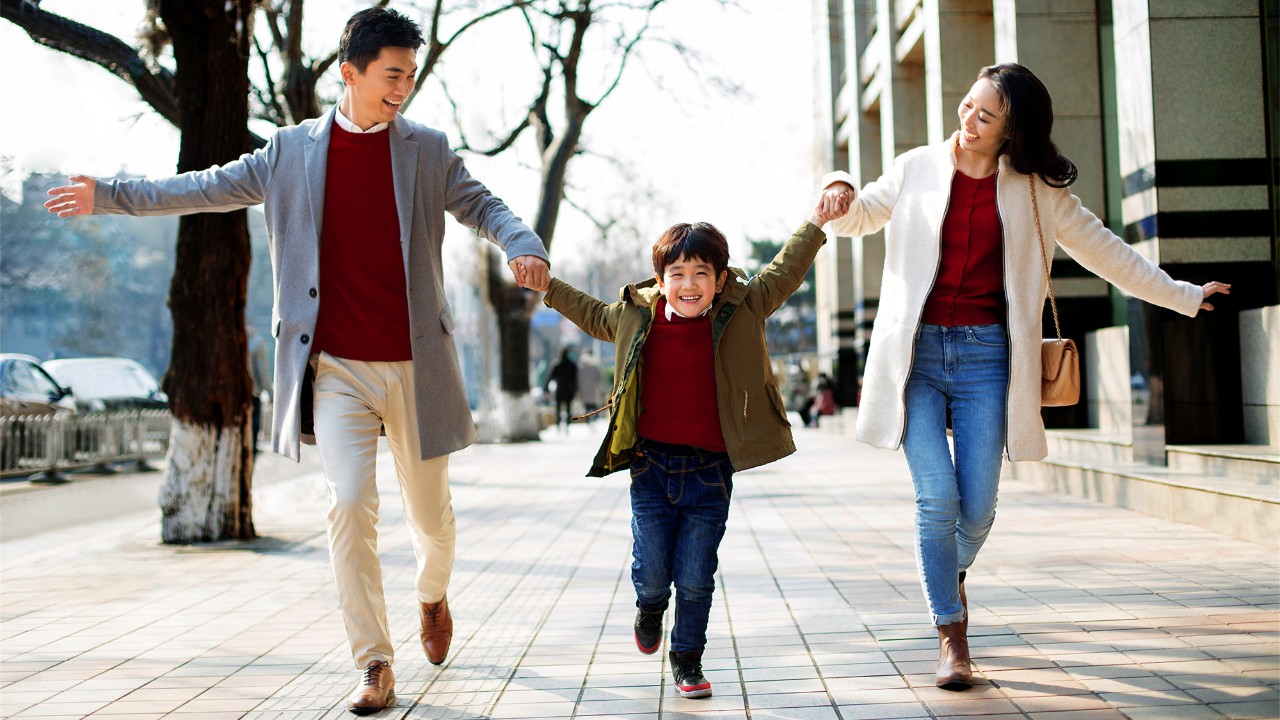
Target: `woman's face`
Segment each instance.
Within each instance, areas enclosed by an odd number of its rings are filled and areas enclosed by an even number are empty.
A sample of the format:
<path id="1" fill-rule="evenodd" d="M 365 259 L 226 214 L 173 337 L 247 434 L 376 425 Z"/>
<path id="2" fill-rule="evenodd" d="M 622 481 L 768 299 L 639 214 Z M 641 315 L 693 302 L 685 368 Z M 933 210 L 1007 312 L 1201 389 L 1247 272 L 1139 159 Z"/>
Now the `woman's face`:
<path id="1" fill-rule="evenodd" d="M 980 78 L 974 84 L 958 108 L 960 145 L 962 149 L 994 157 L 998 155 L 1007 135 L 1006 114 L 1002 108 L 1002 98 L 992 83 L 987 78 Z"/>

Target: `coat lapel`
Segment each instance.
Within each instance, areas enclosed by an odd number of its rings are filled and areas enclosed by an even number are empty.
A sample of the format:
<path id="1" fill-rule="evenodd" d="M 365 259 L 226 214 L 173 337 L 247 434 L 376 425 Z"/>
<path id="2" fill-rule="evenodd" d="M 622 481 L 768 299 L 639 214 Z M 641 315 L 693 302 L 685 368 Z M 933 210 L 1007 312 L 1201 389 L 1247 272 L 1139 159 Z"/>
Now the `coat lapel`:
<path id="1" fill-rule="evenodd" d="M 398 114 L 390 127 L 390 144 L 394 191 L 396 202 L 402 251 L 407 281 L 408 277 L 410 241 L 412 235 L 412 223 L 420 144 L 412 140 L 413 130 Z"/>
<path id="2" fill-rule="evenodd" d="M 321 234 L 326 183 L 327 157 L 331 131 L 336 105 L 322 116 L 308 134 L 308 142 L 304 150 L 305 170 L 308 200 L 310 205 L 313 222 L 313 234 L 318 248 Z"/>

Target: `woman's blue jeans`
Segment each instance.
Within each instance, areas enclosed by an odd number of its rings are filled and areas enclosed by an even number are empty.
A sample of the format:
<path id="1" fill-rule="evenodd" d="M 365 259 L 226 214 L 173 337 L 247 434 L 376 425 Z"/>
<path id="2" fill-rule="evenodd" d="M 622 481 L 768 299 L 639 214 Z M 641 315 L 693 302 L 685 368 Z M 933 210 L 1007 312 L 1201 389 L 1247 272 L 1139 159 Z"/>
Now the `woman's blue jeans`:
<path id="1" fill-rule="evenodd" d="M 993 525 L 1006 431 L 1009 349 L 1004 325 L 989 325 L 948 327 L 924 324 L 916 337 L 913 367 L 905 388 L 906 430 L 903 447 L 913 480 L 916 497 L 917 558 L 923 589 L 934 625 L 945 625 L 966 619 L 960 599 L 958 573 L 970 567 Z M 951 414 L 954 454 L 949 446 L 946 431 L 948 408 Z"/>
<path id="2" fill-rule="evenodd" d="M 676 590 L 676 609 L 671 634 L 670 649 L 677 652 L 704 648 L 718 562 L 718 548 L 725 532 L 731 495 L 733 469 L 726 454 L 694 449 L 672 451 L 671 446 L 657 447 L 642 439 L 637 445 L 631 471 L 633 550 L 632 578 L 640 610 L 659 613 L 667 608 L 673 582 Z"/>

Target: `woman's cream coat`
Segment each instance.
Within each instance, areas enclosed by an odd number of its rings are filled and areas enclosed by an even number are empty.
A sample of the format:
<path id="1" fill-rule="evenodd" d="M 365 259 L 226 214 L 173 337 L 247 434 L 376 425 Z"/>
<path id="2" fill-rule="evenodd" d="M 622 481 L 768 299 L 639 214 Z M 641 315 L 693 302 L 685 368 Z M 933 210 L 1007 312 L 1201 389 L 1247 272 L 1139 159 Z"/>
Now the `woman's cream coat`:
<path id="1" fill-rule="evenodd" d="M 881 293 L 866 364 L 856 431 L 857 439 L 877 447 L 898 449 L 905 432 L 904 390 L 913 362 L 914 342 L 924 305 L 936 279 L 940 255 L 940 233 L 956 165 L 954 136 L 949 140 L 909 151 L 896 159 L 893 170 L 860 190 L 847 216 L 830 223 L 839 236 L 858 236 L 874 233 L 894 219 L 887 233 Z M 997 177 L 997 205 L 1003 231 L 1004 278 L 1010 345 L 1010 380 L 1007 395 L 1006 454 L 1013 462 L 1045 458 L 1047 447 L 1040 409 L 1040 367 L 1041 319 L 1048 288 L 1037 241 L 1028 176 L 1015 172 L 1002 154 Z M 1051 187 L 1035 178 L 1041 225 L 1046 244 L 1056 241 L 1085 268 L 1116 285 L 1126 293 L 1191 317 L 1196 315 L 1204 296 L 1201 287 L 1174 280 L 1108 230 L 1068 189 Z M 854 184 L 847 173 L 835 172 L 822 179 L 823 188 L 838 180 Z"/>

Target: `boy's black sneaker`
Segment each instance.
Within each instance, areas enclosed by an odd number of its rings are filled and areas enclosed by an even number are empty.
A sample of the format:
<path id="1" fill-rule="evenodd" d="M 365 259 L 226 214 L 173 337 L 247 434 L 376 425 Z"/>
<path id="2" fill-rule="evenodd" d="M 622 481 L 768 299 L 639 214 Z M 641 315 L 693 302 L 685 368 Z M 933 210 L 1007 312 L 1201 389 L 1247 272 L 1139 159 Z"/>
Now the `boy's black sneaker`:
<path id="1" fill-rule="evenodd" d="M 669 655 L 675 687 L 681 696 L 687 698 L 699 698 L 710 697 L 712 693 L 711 684 L 702 673 L 701 661 L 703 652 L 702 648 L 680 652 L 670 651 Z"/>
<path id="2" fill-rule="evenodd" d="M 636 645 L 643 654 L 649 655 L 657 651 L 662 641 L 664 611 L 652 612 L 647 612 L 642 609 L 638 609 L 634 624 L 634 630 Z"/>

